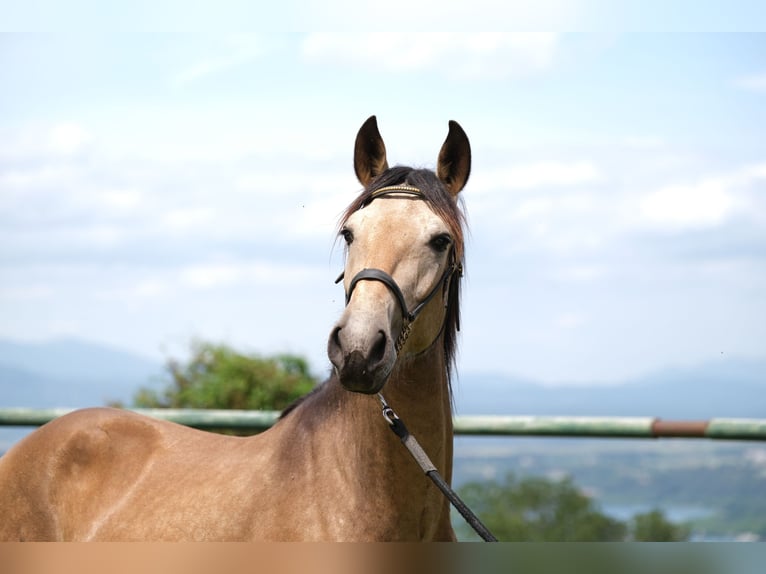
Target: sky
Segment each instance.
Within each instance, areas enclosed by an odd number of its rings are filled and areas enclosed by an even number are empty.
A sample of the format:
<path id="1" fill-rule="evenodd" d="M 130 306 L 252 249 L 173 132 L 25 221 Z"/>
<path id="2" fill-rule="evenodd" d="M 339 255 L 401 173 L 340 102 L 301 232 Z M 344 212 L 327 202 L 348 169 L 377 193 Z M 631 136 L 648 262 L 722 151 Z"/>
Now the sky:
<path id="1" fill-rule="evenodd" d="M 360 190 L 352 165 L 354 137 L 364 120 L 375 113 L 392 163 L 433 168 L 450 119 L 458 121 L 471 139 L 474 169 L 463 194 L 469 222 L 459 372 L 516 375 L 548 383 L 617 383 L 669 367 L 701 365 L 729 357 L 766 359 L 766 34 L 569 33 L 157 34 L 126 33 L 2 34 L 0 44 L 0 338 L 29 342 L 74 336 L 159 359 L 184 353 L 193 338 L 225 342 L 245 351 L 298 353 L 307 357 L 316 374 L 327 372 L 326 339 L 343 306 L 343 292 L 333 281 L 343 266 L 343 250 L 336 241 L 337 217 Z"/>

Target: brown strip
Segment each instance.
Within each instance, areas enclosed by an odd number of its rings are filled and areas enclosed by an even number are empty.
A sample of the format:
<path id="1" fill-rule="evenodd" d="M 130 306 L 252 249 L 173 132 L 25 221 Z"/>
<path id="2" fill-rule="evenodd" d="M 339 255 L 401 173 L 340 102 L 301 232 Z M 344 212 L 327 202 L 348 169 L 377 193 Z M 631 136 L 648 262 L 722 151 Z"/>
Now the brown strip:
<path id="1" fill-rule="evenodd" d="M 651 429 L 652 435 L 656 437 L 704 437 L 710 421 L 678 421 L 655 419 L 652 424 Z"/>

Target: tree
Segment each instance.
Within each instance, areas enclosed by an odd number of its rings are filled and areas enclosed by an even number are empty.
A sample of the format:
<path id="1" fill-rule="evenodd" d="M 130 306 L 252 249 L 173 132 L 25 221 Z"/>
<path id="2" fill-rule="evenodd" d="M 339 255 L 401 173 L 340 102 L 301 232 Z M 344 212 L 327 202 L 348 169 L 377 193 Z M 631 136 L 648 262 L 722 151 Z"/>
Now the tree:
<path id="1" fill-rule="evenodd" d="M 266 357 L 242 354 L 225 345 L 197 341 L 191 344 L 192 356 L 186 364 L 173 359 L 167 360 L 166 368 L 170 378 L 161 392 L 150 388 L 140 388 L 134 398 L 134 406 L 154 408 L 188 408 L 282 410 L 292 402 L 310 391 L 318 382 L 310 373 L 305 359 L 289 354 Z"/>
<path id="2" fill-rule="evenodd" d="M 569 477 L 555 482 L 540 477 L 518 478 L 510 473 L 502 484 L 494 481 L 486 483 L 469 483 L 460 489 L 461 495 L 469 506 L 473 508 L 487 526 L 501 541 L 619 541 L 624 539 L 628 530 L 625 524 L 598 511 L 594 503 L 575 486 Z"/>
<path id="3" fill-rule="evenodd" d="M 689 527 L 682 525 L 678 525 L 668 521 L 660 510 L 655 509 L 649 512 L 635 515 L 631 520 L 631 528 L 632 539 L 636 541 L 650 541 L 663 542 L 682 541 L 687 539 L 689 535 Z"/>
<path id="4" fill-rule="evenodd" d="M 507 475 L 504 482 L 493 481 L 468 483 L 460 489 L 460 495 L 499 539 L 505 541 L 579 541 L 621 541 L 629 538 L 638 541 L 686 540 L 689 530 L 666 520 L 662 512 L 657 510 L 636 516 L 628 524 L 600 512 L 594 501 L 582 492 L 569 477 L 556 481 L 538 477 L 518 478 L 512 474 Z M 465 529 L 466 537 L 472 535 Z"/>

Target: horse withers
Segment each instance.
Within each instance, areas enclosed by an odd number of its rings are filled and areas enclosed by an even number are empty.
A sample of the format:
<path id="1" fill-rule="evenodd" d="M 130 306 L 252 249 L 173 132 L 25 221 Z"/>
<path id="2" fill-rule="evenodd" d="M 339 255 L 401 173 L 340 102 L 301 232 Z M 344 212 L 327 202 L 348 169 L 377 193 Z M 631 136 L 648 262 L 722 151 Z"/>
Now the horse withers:
<path id="1" fill-rule="evenodd" d="M 286 410 L 273 428 L 253 437 L 235 437 L 209 433 L 117 409 L 97 408 L 80 410 L 47 423 L 0 457 L 0 540 L 119 541 L 249 541 L 254 540 L 395 541 L 454 540 L 449 505 L 387 427 L 376 396 L 381 389 L 447 480 L 451 478 L 453 440 L 450 378 L 456 348 L 464 222 L 457 198 L 470 173 L 470 145 L 459 124 L 450 121 L 448 135 L 439 153 L 436 171 L 388 166 L 385 147 L 374 116 L 364 122 L 355 139 L 354 172 L 364 188 L 341 217 L 340 234 L 348 246 L 343 278 L 347 306 L 328 337 L 328 355 L 333 367 L 330 378 Z"/>

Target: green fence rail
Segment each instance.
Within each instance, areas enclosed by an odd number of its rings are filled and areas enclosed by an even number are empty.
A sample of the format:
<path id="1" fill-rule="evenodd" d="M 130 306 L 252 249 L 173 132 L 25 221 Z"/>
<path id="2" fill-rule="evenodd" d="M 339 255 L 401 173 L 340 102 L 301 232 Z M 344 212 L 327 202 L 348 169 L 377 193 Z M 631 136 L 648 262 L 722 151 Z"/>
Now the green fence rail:
<path id="1" fill-rule="evenodd" d="M 459 415 L 454 418 L 455 435 L 504 436 L 539 436 L 617 438 L 699 438 L 723 440 L 743 440 L 766 441 L 766 419 L 718 418 L 697 421 L 685 420 L 668 420 L 650 417 L 577 417 L 555 416 L 487 416 Z M 135 412 L 201 429 L 226 429 L 251 432 L 260 432 L 270 427 L 278 420 L 279 412 L 275 411 L 210 410 L 194 409 L 129 409 Z M 0 413 L 0 426 L 40 426 L 73 410 L 64 408 L 39 409 L 25 408 L 1 408 Z"/>

